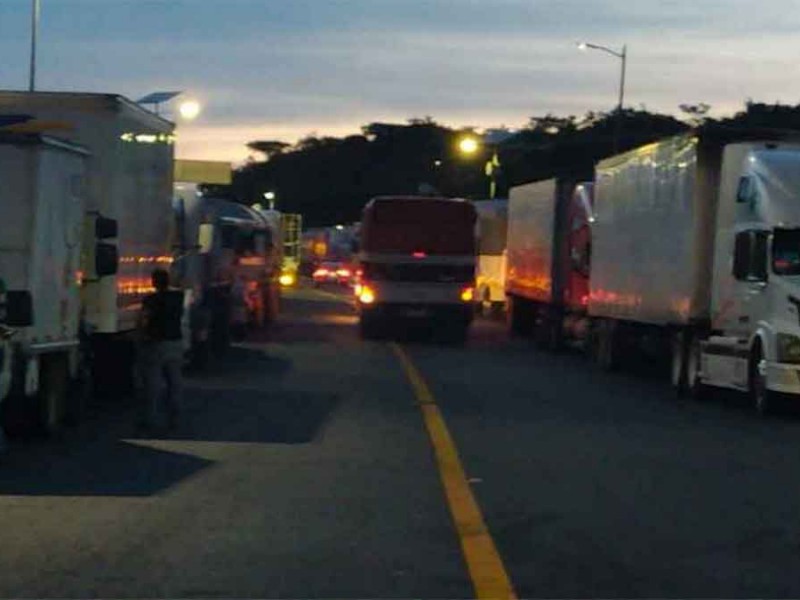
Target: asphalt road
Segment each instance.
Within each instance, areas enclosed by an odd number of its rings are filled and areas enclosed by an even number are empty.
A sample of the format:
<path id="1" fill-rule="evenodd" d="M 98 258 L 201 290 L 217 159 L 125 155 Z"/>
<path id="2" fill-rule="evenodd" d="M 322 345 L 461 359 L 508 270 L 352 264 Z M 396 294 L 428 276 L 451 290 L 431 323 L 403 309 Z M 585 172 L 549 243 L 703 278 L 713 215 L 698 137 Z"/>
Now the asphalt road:
<path id="1" fill-rule="evenodd" d="M 57 441 L 15 442 L 0 471 L 0 597 L 324 597 L 463 598 L 480 595 L 486 575 L 506 575 L 518 597 L 800 597 L 800 419 L 796 412 L 761 421 L 728 396 L 700 404 L 675 401 L 666 384 L 651 374 L 599 374 L 576 354 L 544 355 L 525 341 L 507 341 L 500 323 L 480 321 L 465 347 L 406 340 L 400 343 L 359 341 L 351 308 L 331 293 L 302 289 L 289 297 L 279 327 L 236 348 L 210 371 L 187 377 L 185 418 L 177 432 L 146 439 L 135 434 L 133 406 L 128 401 L 100 407 L 87 422 Z M 468 513 L 472 498 L 479 516 Z"/>

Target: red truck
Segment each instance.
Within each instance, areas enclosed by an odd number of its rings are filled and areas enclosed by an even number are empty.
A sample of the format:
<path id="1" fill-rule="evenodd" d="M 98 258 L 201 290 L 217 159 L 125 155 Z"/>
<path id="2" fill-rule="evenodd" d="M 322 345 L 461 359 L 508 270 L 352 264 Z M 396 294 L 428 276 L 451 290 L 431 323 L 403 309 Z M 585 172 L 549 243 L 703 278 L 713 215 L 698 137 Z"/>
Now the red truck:
<path id="1" fill-rule="evenodd" d="M 531 183 L 511 188 L 508 221 L 506 290 L 508 299 L 508 321 L 510 332 L 517 334 L 533 334 L 542 346 L 554 349 L 566 341 L 585 344 L 588 337 L 589 270 L 591 257 L 591 241 L 590 228 L 592 221 L 593 183 L 581 183 L 574 178 L 561 178 Z"/>
<path id="2" fill-rule="evenodd" d="M 423 197 L 378 197 L 370 201 L 363 210 L 359 262 L 360 279 L 355 290 L 359 308 L 361 335 L 367 338 L 379 335 L 387 325 L 396 322 L 424 322 L 459 342 L 466 338 L 473 313 L 476 244 L 474 235 L 476 212 L 472 204 L 464 200 Z"/>

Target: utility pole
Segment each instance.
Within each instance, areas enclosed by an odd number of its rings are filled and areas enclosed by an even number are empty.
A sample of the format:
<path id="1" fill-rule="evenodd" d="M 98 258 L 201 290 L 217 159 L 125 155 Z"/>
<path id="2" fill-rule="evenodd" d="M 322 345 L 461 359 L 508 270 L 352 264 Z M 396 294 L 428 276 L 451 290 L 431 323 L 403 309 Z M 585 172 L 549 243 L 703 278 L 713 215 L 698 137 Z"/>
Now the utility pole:
<path id="1" fill-rule="evenodd" d="M 36 88 L 35 82 L 36 77 L 37 42 L 40 17 L 40 0 L 32 0 L 31 42 L 30 64 L 29 81 L 29 91 L 34 92 Z"/>

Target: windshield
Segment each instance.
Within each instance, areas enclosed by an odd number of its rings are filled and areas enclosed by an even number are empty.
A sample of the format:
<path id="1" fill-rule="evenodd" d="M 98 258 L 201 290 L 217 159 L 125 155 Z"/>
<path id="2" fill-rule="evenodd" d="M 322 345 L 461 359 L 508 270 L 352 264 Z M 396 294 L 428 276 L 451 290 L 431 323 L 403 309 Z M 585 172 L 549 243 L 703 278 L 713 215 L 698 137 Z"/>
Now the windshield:
<path id="1" fill-rule="evenodd" d="M 772 247 L 772 266 L 774 274 L 786 276 L 800 275 L 800 229 L 776 229 L 774 233 Z"/>

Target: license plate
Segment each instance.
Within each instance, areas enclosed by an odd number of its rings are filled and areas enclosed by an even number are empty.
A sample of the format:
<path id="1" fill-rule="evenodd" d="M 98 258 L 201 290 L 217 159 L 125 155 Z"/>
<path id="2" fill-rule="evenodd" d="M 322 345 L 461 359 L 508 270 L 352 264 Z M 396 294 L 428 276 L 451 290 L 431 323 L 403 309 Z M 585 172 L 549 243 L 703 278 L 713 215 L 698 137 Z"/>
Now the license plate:
<path id="1" fill-rule="evenodd" d="M 422 318 L 430 316 L 430 311 L 425 308 L 417 308 L 415 309 L 408 309 L 404 312 L 405 316 L 412 318 Z"/>

